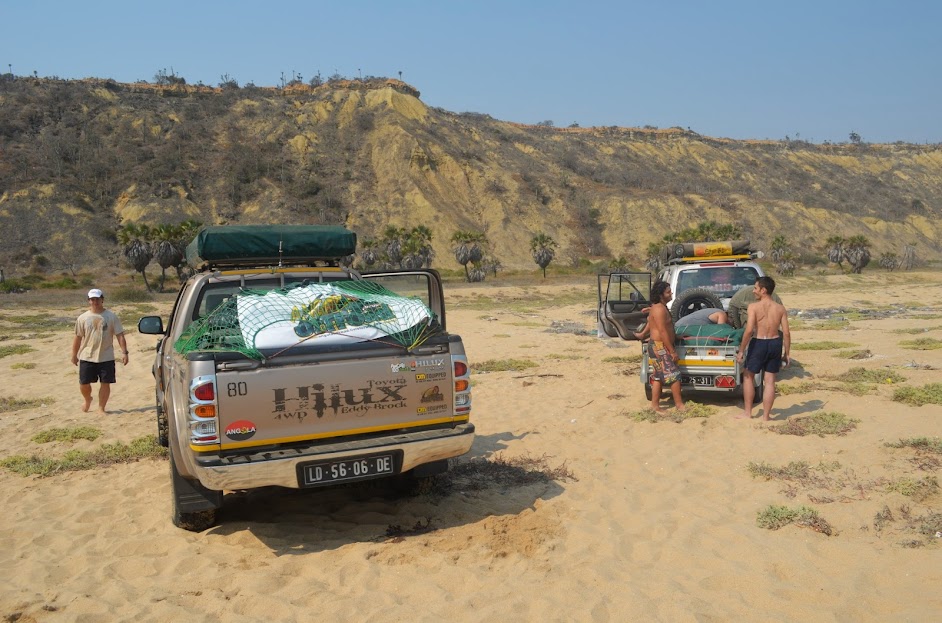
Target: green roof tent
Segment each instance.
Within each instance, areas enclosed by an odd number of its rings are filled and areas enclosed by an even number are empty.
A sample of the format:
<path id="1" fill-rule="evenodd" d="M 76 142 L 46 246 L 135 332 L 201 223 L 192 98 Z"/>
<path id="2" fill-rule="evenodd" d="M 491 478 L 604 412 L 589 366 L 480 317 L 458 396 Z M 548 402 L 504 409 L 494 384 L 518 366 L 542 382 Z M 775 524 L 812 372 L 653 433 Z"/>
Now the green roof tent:
<path id="1" fill-rule="evenodd" d="M 229 225 L 205 227 L 186 248 L 186 258 L 189 265 L 201 269 L 216 267 L 297 265 L 317 261 L 335 261 L 356 251 L 356 233 L 339 226 L 303 225 Z"/>

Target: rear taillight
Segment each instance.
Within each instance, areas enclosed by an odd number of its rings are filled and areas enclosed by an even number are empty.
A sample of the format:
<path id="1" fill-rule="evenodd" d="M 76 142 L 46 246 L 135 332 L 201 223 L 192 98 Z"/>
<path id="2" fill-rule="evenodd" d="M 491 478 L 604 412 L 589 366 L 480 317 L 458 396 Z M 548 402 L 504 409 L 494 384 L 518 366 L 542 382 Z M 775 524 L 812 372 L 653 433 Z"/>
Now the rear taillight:
<path id="1" fill-rule="evenodd" d="M 455 415 L 467 416 L 470 412 L 471 408 L 470 381 L 469 375 L 470 371 L 468 363 L 465 357 L 461 356 L 453 356 L 454 380 L 454 411 Z"/>
<path id="2" fill-rule="evenodd" d="M 200 401 L 215 401 L 215 387 L 213 382 L 207 382 L 194 388 L 192 393 L 195 398 Z"/>
<path id="3" fill-rule="evenodd" d="M 191 381 L 190 392 L 188 425 L 189 431 L 189 443 L 194 446 L 202 446 L 218 444 L 217 412 L 215 378 L 214 374 L 195 378 Z"/>

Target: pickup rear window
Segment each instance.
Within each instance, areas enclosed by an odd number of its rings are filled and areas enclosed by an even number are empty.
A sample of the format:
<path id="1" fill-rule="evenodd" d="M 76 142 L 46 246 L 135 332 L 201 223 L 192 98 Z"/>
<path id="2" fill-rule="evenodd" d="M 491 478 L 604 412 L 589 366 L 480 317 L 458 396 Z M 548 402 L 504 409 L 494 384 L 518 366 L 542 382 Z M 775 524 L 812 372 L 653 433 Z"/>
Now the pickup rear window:
<path id="1" fill-rule="evenodd" d="M 727 298 L 731 297 L 744 286 L 752 286 L 759 276 L 757 271 L 752 266 L 727 266 L 725 267 L 703 267 L 686 269 L 680 272 L 676 289 L 677 294 L 692 288 L 706 288 L 721 298 Z"/>
<path id="2" fill-rule="evenodd" d="M 196 320 L 207 315 L 234 295 L 242 292 L 242 286 L 240 280 L 207 283 L 200 294 L 191 320 Z M 246 280 L 245 289 L 266 292 L 310 280 L 306 277 L 285 275 L 283 281 L 280 277 Z M 346 275 L 338 275 L 337 280 L 350 278 Z M 329 281 L 332 279 L 326 278 L 322 281 Z"/>

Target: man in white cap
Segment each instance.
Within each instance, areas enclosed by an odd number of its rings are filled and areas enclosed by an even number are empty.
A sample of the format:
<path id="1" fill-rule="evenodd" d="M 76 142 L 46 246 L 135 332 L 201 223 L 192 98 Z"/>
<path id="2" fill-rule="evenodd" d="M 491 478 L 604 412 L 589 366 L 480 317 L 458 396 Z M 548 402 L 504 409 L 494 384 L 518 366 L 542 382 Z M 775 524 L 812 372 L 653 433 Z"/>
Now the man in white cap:
<path id="1" fill-rule="evenodd" d="M 88 292 L 89 310 L 80 315 L 76 321 L 71 360 L 73 364 L 79 366 L 80 391 L 84 399 L 83 411 L 88 413 L 92 400 L 92 383 L 101 382 L 98 397 L 98 412 L 105 415 L 107 402 L 110 396 L 110 385 L 116 382 L 114 339 L 116 338 L 121 351 L 123 365 L 127 365 L 129 355 L 123 328 L 117 316 L 112 311 L 104 309 L 104 296 L 102 290 L 94 288 Z"/>

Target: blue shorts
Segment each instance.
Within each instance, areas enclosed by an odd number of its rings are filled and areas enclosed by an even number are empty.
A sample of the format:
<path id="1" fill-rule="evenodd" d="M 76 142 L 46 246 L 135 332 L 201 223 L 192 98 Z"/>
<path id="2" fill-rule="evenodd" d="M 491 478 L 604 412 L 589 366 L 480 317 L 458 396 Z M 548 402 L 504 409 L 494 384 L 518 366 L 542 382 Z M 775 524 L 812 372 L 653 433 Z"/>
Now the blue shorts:
<path id="1" fill-rule="evenodd" d="M 114 360 L 102 362 L 91 362 L 83 360 L 79 362 L 79 378 L 80 384 L 84 385 L 98 382 L 112 384 L 116 382 L 116 369 Z"/>
<path id="2" fill-rule="evenodd" d="M 770 339 L 761 339 L 753 338 L 750 342 L 748 352 L 745 363 L 746 368 L 754 374 L 764 371 L 777 374 L 780 370 L 782 361 L 783 343 L 782 336 Z"/>

